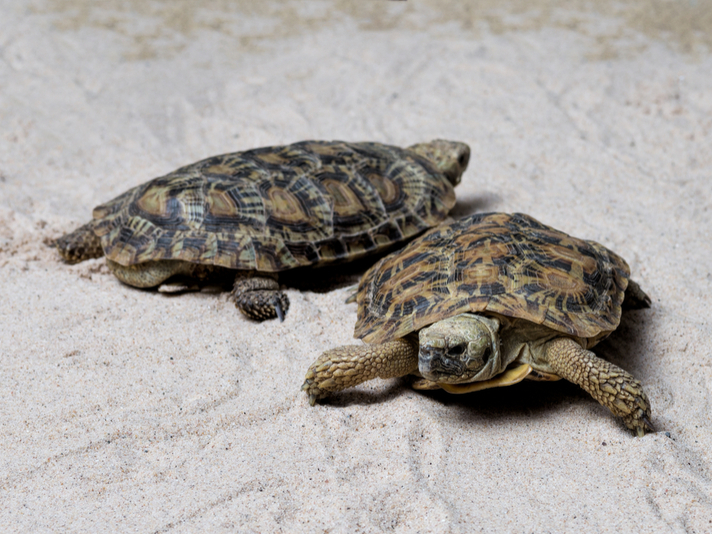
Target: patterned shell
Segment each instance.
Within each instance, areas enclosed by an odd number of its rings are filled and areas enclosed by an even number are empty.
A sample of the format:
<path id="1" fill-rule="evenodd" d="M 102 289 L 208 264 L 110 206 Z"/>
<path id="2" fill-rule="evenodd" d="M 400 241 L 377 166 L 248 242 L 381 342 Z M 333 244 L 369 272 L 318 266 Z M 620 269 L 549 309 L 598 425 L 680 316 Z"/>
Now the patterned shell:
<path id="1" fill-rule="evenodd" d="M 401 337 L 443 319 L 465 312 L 489 312 L 530 321 L 581 338 L 602 338 L 618 327 L 625 290 L 628 284 L 629 267 L 621 257 L 596 242 L 578 239 L 544 225 L 525 214 L 488 213 L 476 215 L 434 228 L 401 250 L 384 258 L 367 272 L 361 281 L 357 295 L 358 313 L 354 336 L 370 343 L 378 343 Z"/>
<path id="2" fill-rule="evenodd" d="M 285 146 L 263 148 L 208 158 L 136 187 L 94 210 L 95 228 L 107 258 L 125 266 L 151 261 L 169 259 L 216 265 L 230 268 L 271 272 L 362 256 L 419 233 L 441 222 L 455 203 L 453 186 L 434 164 L 411 151 L 383 144 L 307 141 Z"/>

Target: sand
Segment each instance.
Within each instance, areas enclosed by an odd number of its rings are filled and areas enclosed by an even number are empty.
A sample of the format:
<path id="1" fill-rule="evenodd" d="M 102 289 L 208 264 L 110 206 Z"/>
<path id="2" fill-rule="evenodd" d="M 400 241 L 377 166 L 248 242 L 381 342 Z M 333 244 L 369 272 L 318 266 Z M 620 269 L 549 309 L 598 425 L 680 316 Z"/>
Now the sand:
<path id="1" fill-rule="evenodd" d="M 569 3 L 565 12 L 546 2 L 214 2 L 208 10 L 192 2 L 4 0 L 0 27 L 0 529 L 9 532 L 691 532 L 712 532 L 712 379 L 710 294 L 712 290 L 712 4 L 708 2 Z M 595 240 L 623 254 L 654 306 L 625 316 L 619 329 L 597 352 L 641 379 L 652 402 L 656 432 L 637 439 L 577 386 L 530 382 L 462 397 L 414 392 L 405 379 L 372 381 L 312 408 L 300 389 L 306 369 L 323 349 L 350 342 L 357 308 L 345 302 L 348 280 L 329 282 L 326 288 L 288 289 L 292 305 L 285 322 L 252 323 L 241 316 L 222 292 L 168 296 L 121 286 L 100 259 L 68 267 L 46 243 L 88 220 L 93 207 L 146 180 L 210 155 L 310 138 L 377 141 L 405 145 L 438 137 L 462 140 L 472 147 L 472 161 L 457 191 L 456 217 L 483 211 L 521 211 L 573 235 Z"/>

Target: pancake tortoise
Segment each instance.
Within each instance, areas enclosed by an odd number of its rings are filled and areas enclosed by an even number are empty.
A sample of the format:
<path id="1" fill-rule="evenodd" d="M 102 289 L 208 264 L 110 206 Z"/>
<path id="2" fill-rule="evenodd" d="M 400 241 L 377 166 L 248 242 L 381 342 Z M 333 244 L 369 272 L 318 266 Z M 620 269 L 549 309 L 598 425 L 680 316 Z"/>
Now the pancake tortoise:
<path id="1" fill-rule="evenodd" d="M 416 389 L 443 389 L 452 393 L 464 393 L 517 383 L 525 378 L 537 380 L 556 380 L 564 378 L 580 386 L 640 436 L 652 430 L 650 404 L 640 382 L 626 371 L 599 357 L 589 350 L 618 327 L 623 308 L 647 308 L 651 300 L 629 277 L 629 265 L 619 256 L 596 242 L 578 239 L 544 225 L 525 214 L 489 213 L 476 215 L 432 229 L 400 251 L 390 254 L 372 267 L 361 280 L 356 298 L 358 307 L 355 335 L 369 345 L 339 347 L 326 351 L 309 367 L 303 387 L 312 405 L 317 399 L 377 377 L 386 378 L 417 374 L 422 377 L 413 384 Z"/>
<path id="2" fill-rule="evenodd" d="M 251 319 L 284 318 L 290 303 L 280 288 L 276 273 L 297 267 L 314 266 L 360 258 L 412 237 L 443 221 L 455 203 L 454 186 L 458 184 L 469 160 L 470 150 L 466 144 L 441 139 L 404 148 L 369 142 L 306 141 L 284 146 L 260 148 L 208 158 L 147 182 L 94 209 L 92 221 L 55 241 L 58 251 L 69 264 L 105 255 L 108 266 L 121 282 L 139 288 L 157 287 L 175 275 L 202 280 L 234 269 L 233 298 L 237 307 Z"/>

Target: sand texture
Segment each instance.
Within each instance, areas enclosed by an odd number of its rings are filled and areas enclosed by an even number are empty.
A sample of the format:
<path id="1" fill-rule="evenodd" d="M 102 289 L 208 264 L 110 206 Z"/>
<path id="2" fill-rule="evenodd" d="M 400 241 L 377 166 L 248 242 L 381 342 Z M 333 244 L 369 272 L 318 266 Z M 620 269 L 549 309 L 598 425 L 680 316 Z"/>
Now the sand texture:
<path id="1" fill-rule="evenodd" d="M 482 1 L 328 2 L 215 1 L 206 9 L 189 0 L 157 1 L 0 0 L 0 526 L 7 532 L 389 532 L 486 533 L 712 532 L 712 74 L 712 2 L 571 2 L 561 11 L 554 2 Z M 47 243 L 89 220 L 92 208 L 149 179 L 210 155 L 308 139 L 370 140 L 405 145 L 440 137 L 464 141 L 472 147 L 471 163 L 458 190 L 454 217 L 487 211 L 524 212 L 566 233 L 600 242 L 623 255 L 654 306 L 625 315 L 617 332 L 597 348 L 598 353 L 641 379 L 652 402 L 655 433 L 636 439 L 610 413 L 573 384 L 529 382 L 466 396 L 413 392 L 407 379 L 375 380 L 311 408 L 300 388 L 307 368 L 322 350 L 351 341 L 357 306 L 344 302 L 359 271 L 346 269 L 287 290 L 292 306 L 285 322 L 254 323 L 242 317 L 223 292 L 169 296 L 122 286 L 100 259 L 67 266 Z"/>

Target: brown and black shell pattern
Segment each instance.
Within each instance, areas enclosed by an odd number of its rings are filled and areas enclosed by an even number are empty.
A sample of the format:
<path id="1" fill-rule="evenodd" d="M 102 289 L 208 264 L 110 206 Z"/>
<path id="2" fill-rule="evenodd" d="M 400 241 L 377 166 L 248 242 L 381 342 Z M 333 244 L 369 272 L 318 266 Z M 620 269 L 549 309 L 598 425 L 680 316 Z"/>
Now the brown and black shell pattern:
<path id="1" fill-rule="evenodd" d="M 290 145 L 262 148 L 208 158 L 136 187 L 94 210 L 95 229 L 107 258 L 125 266 L 158 260 L 178 260 L 244 270 L 271 272 L 359 257 L 415 235 L 442 221 L 455 203 L 454 187 L 433 163 L 411 151 L 384 144 L 307 141 Z"/>
<path id="2" fill-rule="evenodd" d="M 572 336 L 598 341 L 614 330 L 619 324 L 624 293 L 629 281 L 629 267 L 621 257 L 598 243 L 575 238 L 545 225 L 525 214 L 488 213 L 475 215 L 433 229 L 411 243 L 403 249 L 384 258 L 364 275 L 357 294 L 358 314 L 354 336 L 370 343 L 379 343 L 401 337 L 443 319 L 465 312 L 486 312 L 530 321 Z"/>

